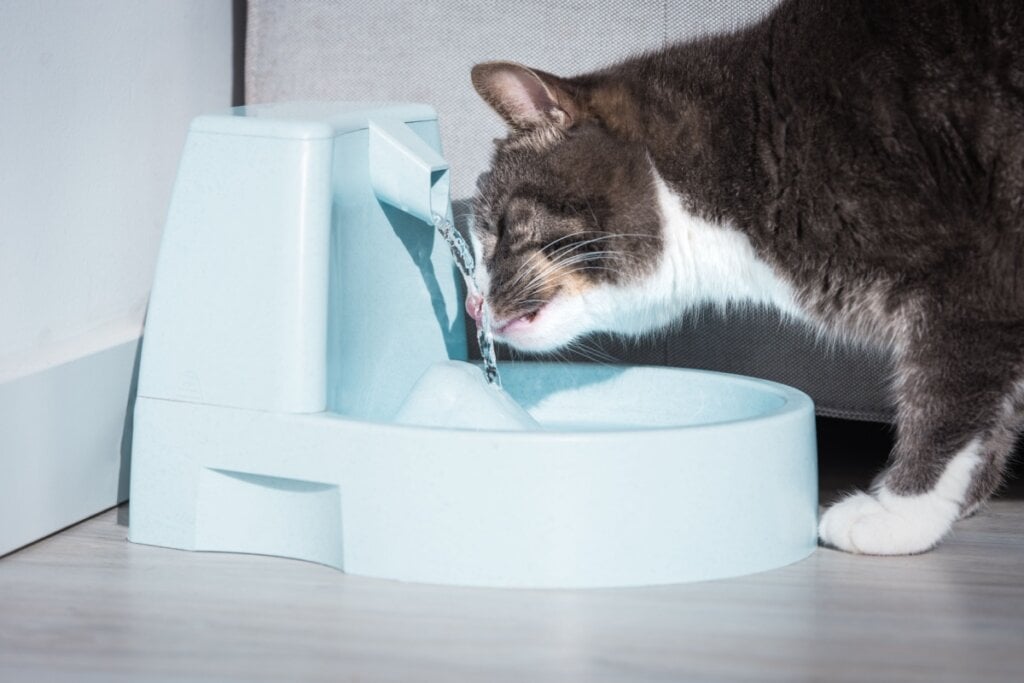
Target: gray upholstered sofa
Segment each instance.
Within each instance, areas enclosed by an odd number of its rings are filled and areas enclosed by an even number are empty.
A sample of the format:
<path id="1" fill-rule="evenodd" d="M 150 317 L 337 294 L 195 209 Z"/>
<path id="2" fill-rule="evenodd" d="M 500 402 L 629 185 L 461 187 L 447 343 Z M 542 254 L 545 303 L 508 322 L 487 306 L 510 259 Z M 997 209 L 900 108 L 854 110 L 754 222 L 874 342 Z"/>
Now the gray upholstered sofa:
<path id="1" fill-rule="evenodd" d="M 245 101 L 250 102 L 320 99 L 363 100 L 386 99 L 424 101 L 438 110 L 446 156 L 451 164 L 456 212 L 466 213 L 477 175 L 487 166 L 492 139 L 505 134 L 500 120 L 478 99 L 469 82 L 470 66 L 483 60 L 510 59 L 566 76 L 583 72 L 637 52 L 712 31 L 726 30 L 757 19 L 777 0 L 597 0 L 585 2 L 484 2 L 449 0 L 358 3 L 345 0 L 249 0 L 245 62 Z M 675 328 L 642 343 L 599 340 L 603 351 L 617 360 L 713 369 L 763 377 L 803 388 L 814 398 L 820 415 L 888 421 L 892 410 L 886 390 L 890 359 L 879 352 L 842 346 L 820 339 L 766 311 L 733 311 L 725 316 L 707 309 L 686 316 Z"/>

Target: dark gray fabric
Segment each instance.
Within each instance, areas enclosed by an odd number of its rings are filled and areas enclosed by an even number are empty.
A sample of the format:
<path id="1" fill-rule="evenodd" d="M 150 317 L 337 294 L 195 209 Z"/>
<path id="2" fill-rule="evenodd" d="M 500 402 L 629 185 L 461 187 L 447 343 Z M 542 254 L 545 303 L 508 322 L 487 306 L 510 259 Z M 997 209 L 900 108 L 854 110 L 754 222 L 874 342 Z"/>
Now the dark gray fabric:
<path id="1" fill-rule="evenodd" d="M 668 337 L 666 362 L 670 365 L 702 368 L 760 377 L 797 387 L 813 397 L 819 414 L 835 417 L 877 421 L 891 421 L 893 409 L 889 398 L 888 381 L 891 374 L 891 358 L 887 353 L 839 344 L 834 340 L 818 337 L 807 327 L 785 322 L 772 310 L 747 309 L 731 311 L 726 315 L 714 310 L 703 310 L 679 324 Z"/>
<path id="2" fill-rule="evenodd" d="M 562 75 L 582 73 L 633 54 L 706 33 L 736 28 L 765 14 L 777 0 L 634 0 L 481 2 L 453 0 L 356 3 L 345 0 L 249 0 L 246 58 L 246 99 L 250 103 L 287 100 L 404 100 L 428 102 L 438 110 L 445 154 L 452 166 L 453 196 L 457 199 L 472 196 L 476 178 L 488 163 L 492 138 L 504 136 L 503 123 L 479 99 L 469 83 L 469 69 L 477 62 L 496 59 L 512 60 Z M 574 356 L 714 369 L 765 377 L 797 386 L 815 398 L 819 413 L 861 419 L 887 420 L 891 412 L 884 388 L 888 367 L 886 357 L 843 347 L 833 348 L 767 312 L 737 312 L 725 320 L 713 313 L 691 316 L 670 333 L 655 335 L 641 343 L 603 340 L 599 351 L 588 350 Z M 467 204 L 456 202 L 457 212 L 465 213 Z"/>

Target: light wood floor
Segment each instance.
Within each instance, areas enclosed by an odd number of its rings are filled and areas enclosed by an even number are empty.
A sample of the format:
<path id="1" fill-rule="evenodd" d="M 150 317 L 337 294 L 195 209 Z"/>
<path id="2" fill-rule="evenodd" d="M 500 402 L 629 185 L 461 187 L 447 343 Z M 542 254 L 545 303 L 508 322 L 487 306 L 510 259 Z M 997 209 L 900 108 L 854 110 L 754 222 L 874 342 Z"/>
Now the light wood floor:
<path id="1" fill-rule="evenodd" d="M 518 681 L 754 681 L 1024 681 L 1024 492 L 1019 482 L 984 512 L 959 524 L 953 536 L 935 552 L 908 558 L 857 557 L 823 549 L 796 565 L 754 576 L 706 583 L 644 589 L 573 591 L 484 590 L 415 585 L 349 576 L 322 566 L 279 558 L 188 552 L 134 545 L 125 541 L 128 508 L 112 510 L 0 560 L 0 681 L 293 681 Z M 868 442 L 853 440 L 835 426 L 828 438 L 835 461 L 823 460 L 823 501 L 837 488 L 866 483 L 886 452 L 890 436 L 882 428 Z M 860 458 L 841 460 L 843 448 L 859 450 Z"/>

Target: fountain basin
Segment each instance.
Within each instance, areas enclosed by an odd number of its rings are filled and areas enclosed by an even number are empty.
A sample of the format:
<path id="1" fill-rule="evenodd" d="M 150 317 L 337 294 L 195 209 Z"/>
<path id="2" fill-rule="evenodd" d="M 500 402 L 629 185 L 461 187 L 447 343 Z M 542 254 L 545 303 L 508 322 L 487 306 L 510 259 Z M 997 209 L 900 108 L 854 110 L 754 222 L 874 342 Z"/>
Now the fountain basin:
<path id="1" fill-rule="evenodd" d="M 778 567 L 805 558 L 816 547 L 817 483 L 813 404 L 796 389 L 760 380 L 697 370 L 576 364 L 504 363 L 501 368 L 505 389 L 544 427 L 544 431 L 493 431 L 421 427 L 351 419 L 336 413 L 293 414 L 139 397 L 135 417 L 151 427 L 135 436 L 133 473 L 131 541 L 181 548 L 281 555 L 324 563 L 357 575 L 430 583 L 504 587 L 567 588 L 654 585 L 734 576 Z"/>
<path id="2" fill-rule="evenodd" d="M 132 444 L 130 541 L 177 548 L 282 555 L 326 564 L 354 574 L 410 581 L 483 586 L 554 587 L 638 586 L 724 577 L 767 569 L 799 560 L 815 548 L 816 484 L 813 408 L 807 396 L 787 387 L 745 378 L 679 369 L 582 365 L 502 364 L 505 388 L 528 413 L 486 394 L 451 389 L 454 381 L 423 373 L 468 356 L 462 287 L 445 240 L 437 237 L 432 217 L 452 215 L 436 113 L 423 103 L 268 103 L 196 118 L 189 130 L 161 244 L 142 348 Z M 458 429 L 455 424 L 481 425 L 488 416 L 517 431 Z M 449 428 L 398 424 L 403 419 L 440 418 Z"/>

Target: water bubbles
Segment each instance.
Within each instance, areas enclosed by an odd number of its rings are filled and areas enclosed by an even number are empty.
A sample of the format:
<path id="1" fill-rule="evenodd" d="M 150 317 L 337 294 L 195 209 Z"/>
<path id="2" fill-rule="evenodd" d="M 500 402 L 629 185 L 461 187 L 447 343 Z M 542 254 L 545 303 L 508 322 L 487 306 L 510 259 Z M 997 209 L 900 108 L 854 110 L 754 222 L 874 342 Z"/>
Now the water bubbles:
<path id="1" fill-rule="evenodd" d="M 456 265 L 464 277 L 471 294 L 480 294 L 475 279 L 475 262 L 471 250 L 462 237 L 454 228 L 450 221 L 434 213 L 433 218 L 434 226 L 449 246 Z M 477 339 L 484 365 L 484 374 L 488 382 L 497 386 L 501 386 L 491 330 L 491 317 L 489 307 L 484 299 L 482 306 L 481 320 L 477 328 Z"/>

